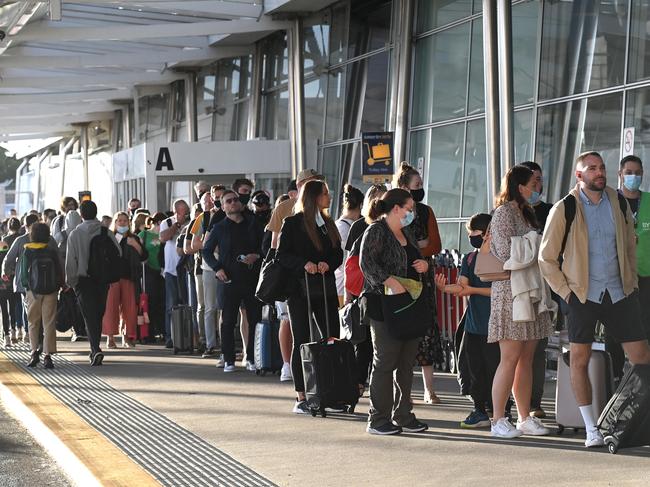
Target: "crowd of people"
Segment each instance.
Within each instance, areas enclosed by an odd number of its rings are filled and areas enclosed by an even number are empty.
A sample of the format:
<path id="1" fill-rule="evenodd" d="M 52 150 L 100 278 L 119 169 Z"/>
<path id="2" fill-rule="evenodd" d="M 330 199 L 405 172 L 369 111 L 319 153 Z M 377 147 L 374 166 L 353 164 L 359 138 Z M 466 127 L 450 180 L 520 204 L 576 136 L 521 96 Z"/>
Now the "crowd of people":
<path id="1" fill-rule="evenodd" d="M 596 321 L 604 323 L 617 374 L 621 376 L 626 353 L 631 363 L 650 363 L 650 311 L 639 304 L 650 294 L 650 198 L 639 190 L 643 175 L 642 160 L 632 155 L 620 161 L 618 190 L 607 187 L 605 163 L 597 151 L 579 155 L 575 165 L 576 187 L 554 206 L 541 200 L 543 185 L 542 167 L 533 162 L 524 162 L 507 171 L 492 214 L 474 214 L 466 224 L 468 242 L 475 250 L 464 255 L 457 283 L 435 274 L 434 257 L 443 250 L 433 207 L 426 205 L 422 177 L 416 169 L 403 162 L 391 186 L 373 184 L 365 193 L 350 185 L 343 187 L 341 216 L 335 220 L 328 214 L 333 200 L 324 177 L 311 169 L 302 170 L 273 205 L 269 193 L 243 177 L 228 187 L 199 181 L 195 186 L 197 204 L 176 200 L 170 212 L 150 212 L 134 197 L 124 211 L 98 219 L 96 203 L 63 197 L 60 210 L 30 211 L 20 220 L 13 216 L 2 223 L 0 300 L 5 348 L 22 340 L 31 345 L 30 367 L 55 368 L 50 355 L 56 352 L 57 311 L 64 296 L 78 307 L 84 326 L 74 326 L 73 338 L 86 335 L 90 346 L 89 364 L 103 365 L 102 336 L 106 337 L 105 349 L 117 348 L 116 335 L 124 348 L 158 341 L 173 349 L 172 310 L 180 304 L 190 305 L 197 346 L 205 359 L 214 358 L 225 374 L 237 371 L 237 324 L 242 338 L 241 366 L 255 372 L 254 353 L 255 325 L 262 319 L 264 303 L 256 298 L 262 264 L 275 258 L 286 272 L 286 302 L 276 302 L 267 316 L 277 316 L 282 363 L 280 381 L 293 381 L 296 395 L 293 413 L 309 413 L 299 347 L 312 339 L 310 311 L 321 336 L 332 336 L 339 335 L 339 309 L 355 302 L 371 332 L 355 345 L 356 374 L 360 397 L 369 389 L 368 433 L 382 435 L 424 431 L 429 427 L 413 415 L 412 389 L 414 365 L 422 369 L 425 404 L 441 402 L 435 393 L 433 368 L 443 355 L 436 313 L 436 291 L 466 298 L 463 346 L 473 407 L 460 427 L 489 429 L 498 438 L 548 434 L 541 405 L 545 374 L 545 347 L 558 324 L 565 321 L 571 346 L 571 380 L 587 431 L 586 447 L 603 445 L 603 439 L 596 426 L 587 371 Z M 405 296 L 418 306 L 408 323 L 396 324 L 390 305 Z M 306 300 L 311 284 L 318 283 L 325 298 Z M 516 405 L 517 423 L 512 424 L 511 406 Z"/>

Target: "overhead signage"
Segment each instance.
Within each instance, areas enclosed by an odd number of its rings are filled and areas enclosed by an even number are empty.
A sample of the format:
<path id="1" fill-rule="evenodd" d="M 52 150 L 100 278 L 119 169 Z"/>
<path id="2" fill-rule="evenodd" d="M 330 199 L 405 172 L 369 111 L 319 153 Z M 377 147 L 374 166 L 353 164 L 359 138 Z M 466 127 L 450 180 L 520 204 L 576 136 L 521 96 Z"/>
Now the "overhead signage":
<path id="1" fill-rule="evenodd" d="M 361 152 L 362 176 L 365 183 L 376 184 L 390 182 L 394 173 L 393 150 L 393 132 L 365 132 L 361 134 L 362 149 Z"/>

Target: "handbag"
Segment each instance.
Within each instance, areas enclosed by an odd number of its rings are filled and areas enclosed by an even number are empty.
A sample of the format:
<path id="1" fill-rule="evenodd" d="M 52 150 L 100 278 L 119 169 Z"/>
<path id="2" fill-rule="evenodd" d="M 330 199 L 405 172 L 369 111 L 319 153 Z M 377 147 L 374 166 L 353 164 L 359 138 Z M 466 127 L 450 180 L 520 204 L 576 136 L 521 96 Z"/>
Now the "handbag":
<path id="1" fill-rule="evenodd" d="M 286 301 L 287 297 L 291 294 L 291 287 L 289 283 L 293 282 L 289 275 L 289 271 L 282 266 L 275 255 L 275 249 L 270 249 L 262 265 L 255 293 L 256 298 L 262 302 L 268 304 L 273 304 L 277 301 Z"/>
<path id="2" fill-rule="evenodd" d="M 381 294 L 381 300 L 382 310 L 385 322 L 388 326 L 388 331 L 393 338 L 399 340 L 410 340 L 424 336 L 430 324 L 430 319 L 432 312 L 429 308 L 425 292 L 421 292 L 418 298 L 414 300 L 409 292 L 393 295 Z"/>
<path id="3" fill-rule="evenodd" d="M 358 301 L 354 300 L 339 310 L 340 324 L 340 338 L 347 340 L 356 345 L 357 344 L 363 342 L 367 339 L 367 326 L 362 320 L 360 307 Z"/>
<path id="4" fill-rule="evenodd" d="M 480 248 L 477 254 L 474 272 L 479 279 L 484 282 L 489 282 L 506 280 L 510 279 L 510 271 L 503 269 L 503 262 L 496 257 L 491 251 L 490 247 L 491 239 L 490 227 L 488 226 L 486 235 Z"/>
<path id="5" fill-rule="evenodd" d="M 345 280 L 344 278 L 345 289 L 354 296 L 360 296 L 363 290 L 364 282 L 364 276 L 360 268 L 359 261 L 359 255 L 350 255 L 346 260 L 344 270 Z"/>

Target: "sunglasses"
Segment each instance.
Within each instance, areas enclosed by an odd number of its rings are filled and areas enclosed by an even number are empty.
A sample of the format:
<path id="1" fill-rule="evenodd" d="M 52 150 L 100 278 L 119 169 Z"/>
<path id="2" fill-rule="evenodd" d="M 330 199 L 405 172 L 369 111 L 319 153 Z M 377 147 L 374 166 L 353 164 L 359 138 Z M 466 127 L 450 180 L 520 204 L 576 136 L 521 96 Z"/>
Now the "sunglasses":
<path id="1" fill-rule="evenodd" d="M 231 204 L 235 202 L 239 202 L 240 201 L 239 197 L 235 197 L 227 199 L 226 200 L 225 198 L 224 203 L 229 204 Z"/>

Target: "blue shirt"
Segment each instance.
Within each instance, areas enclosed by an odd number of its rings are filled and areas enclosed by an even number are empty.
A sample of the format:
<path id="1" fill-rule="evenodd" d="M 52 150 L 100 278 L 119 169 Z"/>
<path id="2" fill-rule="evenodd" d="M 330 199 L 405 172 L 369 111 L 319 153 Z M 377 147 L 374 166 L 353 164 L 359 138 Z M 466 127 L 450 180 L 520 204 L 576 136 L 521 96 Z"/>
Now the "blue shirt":
<path id="1" fill-rule="evenodd" d="M 490 314 L 490 297 L 475 294 L 471 294 L 468 299 L 468 305 L 465 316 L 465 332 L 477 335 L 488 336 L 488 326 Z M 479 279 L 474 272 L 476 261 L 477 252 L 475 251 L 464 256 L 462 260 L 460 275 L 467 278 L 470 286 L 480 288 L 491 288 L 491 282 L 484 282 Z"/>
<path id="2" fill-rule="evenodd" d="M 616 236 L 616 227 L 610 201 L 606 193 L 602 192 L 601 200 L 595 205 L 580 189 L 580 196 L 588 229 L 589 247 L 589 282 L 587 300 L 597 303 L 602 303 L 605 293 L 608 292 L 613 303 L 620 301 L 625 297 L 622 284 L 618 259 Z"/>

